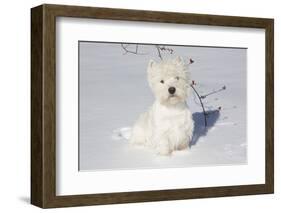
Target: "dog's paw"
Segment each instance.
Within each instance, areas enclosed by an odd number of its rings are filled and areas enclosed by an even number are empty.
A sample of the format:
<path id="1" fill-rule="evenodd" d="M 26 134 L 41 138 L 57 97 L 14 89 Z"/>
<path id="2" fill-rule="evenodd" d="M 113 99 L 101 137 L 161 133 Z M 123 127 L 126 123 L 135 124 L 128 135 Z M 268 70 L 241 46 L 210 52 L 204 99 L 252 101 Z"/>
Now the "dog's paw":
<path id="1" fill-rule="evenodd" d="M 171 155 L 172 151 L 169 147 L 161 146 L 156 148 L 156 152 L 158 155 L 167 156 Z"/>
<path id="2" fill-rule="evenodd" d="M 177 150 L 180 150 L 178 151 L 183 150 L 189 149 L 188 148 L 188 143 L 180 143 L 177 148 Z"/>

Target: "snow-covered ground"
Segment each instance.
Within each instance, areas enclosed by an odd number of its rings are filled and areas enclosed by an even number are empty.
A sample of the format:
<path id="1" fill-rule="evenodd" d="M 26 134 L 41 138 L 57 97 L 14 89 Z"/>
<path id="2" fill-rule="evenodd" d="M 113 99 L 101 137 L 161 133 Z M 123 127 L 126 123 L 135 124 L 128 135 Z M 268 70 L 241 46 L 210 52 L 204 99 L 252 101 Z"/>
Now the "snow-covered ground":
<path id="1" fill-rule="evenodd" d="M 168 157 L 157 156 L 149 150 L 130 147 L 125 139 L 117 140 L 114 136 L 114 130 L 124 127 L 129 127 L 133 125 L 139 114 L 147 110 L 154 100 L 146 79 L 146 69 L 148 61 L 152 58 L 159 61 L 157 51 L 154 45 L 140 45 L 138 49 L 139 55 L 129 53 L 125 54 L 120 44 L 108 43 L 80 42 L 80 59 L 79 63 L 80 81 L 80 121 L 79 156 L 80 170 L 85 171 L 123 169 L 132 169 L 205 166 L 247 164 L 246 110 L 247 50 L 242 48 L 221 48 L 182 46 L 165 46 L 174 50 L 172 55 L 166 51 L 162 51 L 163 57 L 174 57 L 179 55 L 187 59 L 191 58 L 195 61 L 190 67 L 192 78 L 196 83 L 195 87 L 201 96 L 226 86 L 226 90 L 213 94 L 203 99 L 205 107 L 210 113 L 208 117 L 208 127 L 204 128 L 204 119 L 199 101 L 194 93 L 188 101 L 195 123 L 195 129 L 193 141 L 189 150 L 176 152 Z M 135 45 L 129 45 L 130 50 L 134 50 Z M 219 113 L 214 110 L 221 106 L 221 110 Z"/>

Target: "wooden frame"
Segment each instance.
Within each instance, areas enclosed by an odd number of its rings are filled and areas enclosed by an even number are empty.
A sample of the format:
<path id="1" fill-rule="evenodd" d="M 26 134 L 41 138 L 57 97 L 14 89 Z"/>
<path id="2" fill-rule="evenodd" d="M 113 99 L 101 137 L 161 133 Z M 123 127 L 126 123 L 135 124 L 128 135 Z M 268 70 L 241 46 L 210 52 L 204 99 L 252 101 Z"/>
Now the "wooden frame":
<path id="1" fill-rule="evenodd" d="M 207 15 L 161 12 L 117 9 L 84 7 L 55 5 L 42 5 L 31 9 L 31 115 L 31 203 L 37 206 L 45 208 L 90 205 L 124 203 L 169 200 L 215 197 L 273 193 L 274 189 L 274 22 L 272 19 Z M 56 99 L 55 70 L 56 59 L 55 55 L 56 49 L 55 33 L 56 25 L 56 16 L 103 19 L 171 23 L 238 27 L 259 28 L 265 29 L 266 33 L 266 139 L 265 137 L 266 144 L 266 183 L 257 185 L 210 187 L 206 188 L 184 189 L 115 193 L 80 195 L 56 196 L 56 131 Z"/>

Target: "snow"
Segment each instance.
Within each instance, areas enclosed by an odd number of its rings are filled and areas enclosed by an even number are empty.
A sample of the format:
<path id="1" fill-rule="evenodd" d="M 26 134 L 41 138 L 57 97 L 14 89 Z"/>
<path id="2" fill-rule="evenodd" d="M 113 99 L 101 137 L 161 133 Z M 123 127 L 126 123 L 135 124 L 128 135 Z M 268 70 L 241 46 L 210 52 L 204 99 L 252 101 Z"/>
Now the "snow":
<path id="1" fill-rule="evenodd" d="M 199 101 L 194 92 L 188 101 L 195 123 L 194 137 L 190 147 L 187 151 L 178 151 L 167 157 L 155 155 L 152 151 L 141 148 L 131 147 L 127 142 L 130 133 L 130 129 L 140 113 L 145 112 L 154 100 L 146 79 L 146 69 L 149 59 L 160 60 L 155 45 L 139 45 L 138 50 L 142 55 L 125 53 L 120 44 L 113 43 L 80 42 L 79 77 L 79 119 L 79 169 L 83 171 L 160 168 L 207 166 L 247 164 L 246 104 L 247 58 L 247 48 L 226 48 L 183 46 L 165 46 L 173 49 L 173 54 L 162 52 L 164 58 L 179 55 L 187 59 L 191 58 L 195 61 L 190 67 L 192 78 L 196 83 L 195 87 L 201 96 L 226 86 L 226 90 L 207 96 L 203 101 L 208 114 L 208 127 L 204 127 L 204 119 Z M 129 45 L 130 50 L 134 51 L 135 45 Z M 220 113 L 216 110 L 221 107 Z"/>

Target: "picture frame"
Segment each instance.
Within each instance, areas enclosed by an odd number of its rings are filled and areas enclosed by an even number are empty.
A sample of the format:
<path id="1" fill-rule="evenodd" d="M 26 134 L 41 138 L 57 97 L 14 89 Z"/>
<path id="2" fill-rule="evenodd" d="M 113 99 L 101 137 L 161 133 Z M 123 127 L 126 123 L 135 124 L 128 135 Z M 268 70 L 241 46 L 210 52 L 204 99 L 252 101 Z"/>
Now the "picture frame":
<path id="1" fill-rule="evenodd" d="M 31 203 L 36 206 L 43 208 L 48 208 L 126 203 L 158 201 L 203 198 L 232 196 L 262 194 L 274 193 L 274 19 L 211 15 L 180 13 L 119 9 L 73 6 L 44 4 L 31 9 Z M 56 179 L 57 171 L 56 134 L 58 134 L 56 126 L 56 120 L 57 116 L 56 109 L 56 62 L 56 19 L 59 17 L 69 17 L 74 18 L 123 21 L 153 23 L 165 23 L 187 25 L 209 26 L 265 29 L 265 129 L 265 169 L 265 183 L 261 184 L 253 184 L 225 186 L 165 189 L 141 191 L 119 192 L 67 195 L 57 195 L 56 192 L 57 183 Z"/>

